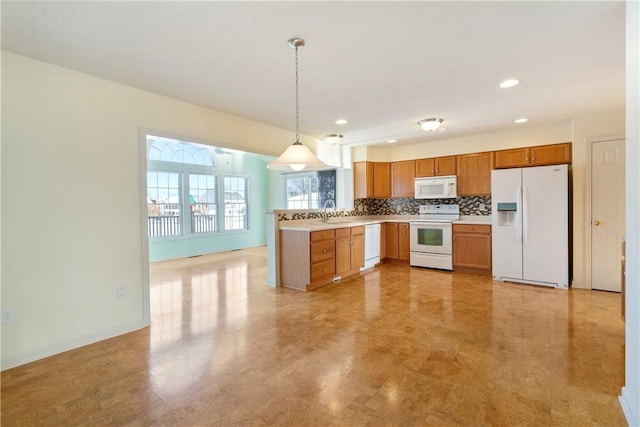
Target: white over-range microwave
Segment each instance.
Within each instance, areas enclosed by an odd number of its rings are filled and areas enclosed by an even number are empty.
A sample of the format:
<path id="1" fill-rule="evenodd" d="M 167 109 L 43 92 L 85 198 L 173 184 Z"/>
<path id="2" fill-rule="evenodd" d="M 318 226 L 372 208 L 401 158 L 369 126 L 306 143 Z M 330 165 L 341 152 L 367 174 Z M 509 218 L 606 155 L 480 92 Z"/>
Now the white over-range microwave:
<path id="1" fill-rule="evenodd" d="M 415 178 L 415 199 L 434 199 L 457 198 L 457 178 L 454 174 L 449 176 L 445 176 L 422 178 Z"/>

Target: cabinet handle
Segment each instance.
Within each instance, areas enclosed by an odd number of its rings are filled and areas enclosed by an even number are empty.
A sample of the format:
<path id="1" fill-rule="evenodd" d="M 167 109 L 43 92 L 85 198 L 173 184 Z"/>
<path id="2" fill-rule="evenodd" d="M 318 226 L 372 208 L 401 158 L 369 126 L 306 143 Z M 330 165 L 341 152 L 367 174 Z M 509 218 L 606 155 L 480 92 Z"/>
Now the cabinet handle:
<path id="1" fill-rule="evenodd" d="M 323 253 L 326 253 L 328 251 L 325 249 L 324 248 Z"/>
<path id="2" fill-rule="evenodd" d="M 472 227 L 468 227 L 468 230 L 472 230 L 475 228 Z"/>

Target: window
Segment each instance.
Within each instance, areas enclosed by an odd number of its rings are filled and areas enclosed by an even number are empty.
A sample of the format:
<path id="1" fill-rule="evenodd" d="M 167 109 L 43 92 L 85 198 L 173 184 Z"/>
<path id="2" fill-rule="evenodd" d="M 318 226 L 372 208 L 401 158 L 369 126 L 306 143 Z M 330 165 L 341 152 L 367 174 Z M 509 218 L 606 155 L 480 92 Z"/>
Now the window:
<path id="1" fill-rule="evenodd" d="M 246 201 L 247 185 L 247 178 L 243 177 L 234 177 L 224 176 L 224 184 L 225 230 L 238 230 L 247 229 Z"/>
<path id="2" fill-rule="evenodd" d="M 310 209 L 319 208 L 318 197 L 318 179 L 316 174 L 311 174 L 313 175 L 289 177 L 285 179 L 286 191 L 287 209 Z"/>
<path id="3" fill-rule="evenodd" d="M 189 174 L 189 198 L 191 218 L 191 233 L 199 233 L 217 231 L 217 224 L 216 220 L 217 214 L 217 202 L 216 177 L 212 175 L 196 174 Z"/>
<path id="4" fill-rule="evenodd" d="M 149 237 L 168 236 L 178 236 L 182 234 L 182 211 L 181 194 L 180 190 L 181 177 L 181 173 L 171 172 L 148 171 L 147 176 L 148 231 Z"/>
<path id="5" fill-rule="evenodd" d="M 214 155 L 234 156 L 243 154 L 227 150 L 160 137 L 147 135 L 148 164 L 147 181 L 148 225 L 148 234 L 150 238 L 178 237 L 187 238 L 199 236 L 203 234 L 231 230 L 248 230 L 247 211 L 247 196 L 248 178 L 244 177 L 218 175 Z"/>
<path id="6" fill-rule="evenodd" d="M 333 200 L 335 207 L 336 197 L 336 170 L 327 170 L 318 172 L 306 173 L 293 173 L 288 175 L 285 179 L 285 183 L 286 205 L 287 209 L 317 209 L 322 208 L 327 200 Z"/>

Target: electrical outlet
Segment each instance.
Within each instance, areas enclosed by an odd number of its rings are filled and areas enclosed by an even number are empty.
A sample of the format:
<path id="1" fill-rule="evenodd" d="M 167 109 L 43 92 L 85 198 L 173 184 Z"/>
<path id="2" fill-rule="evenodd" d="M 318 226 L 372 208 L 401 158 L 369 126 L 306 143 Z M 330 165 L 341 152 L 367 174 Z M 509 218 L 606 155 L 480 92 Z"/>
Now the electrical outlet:
<path id="1" fill-rule="evenodd" d="M 15 310 L 12 308 L 3 308 L 1 311 L 1 323 L 6 323 L 11 322 L 14 320 L 15 314 Z"/>
<path id="2" fill-rule="evenodd" d="M 117 285 L 116 288 L 116 295 L 117 299 L 122 299 L 127 297 L 127 290 L 125 285 Z"/>
<path id="3" fill-rule="evenodd" d="M 484 203 L 479 203 L 479 211 L 486 211 L 486 207 Z"/>

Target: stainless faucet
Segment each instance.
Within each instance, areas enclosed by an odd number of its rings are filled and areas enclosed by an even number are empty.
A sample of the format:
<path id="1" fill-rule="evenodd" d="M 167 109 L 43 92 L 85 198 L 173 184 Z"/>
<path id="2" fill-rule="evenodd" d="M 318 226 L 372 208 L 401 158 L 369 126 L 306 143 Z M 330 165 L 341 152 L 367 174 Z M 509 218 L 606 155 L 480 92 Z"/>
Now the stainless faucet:
<path id="1" fill-rule="evenodd" d="M 328 203 L 330 202 L 334 210 L 335 208 L 335 203 L 333 199 L 328 199 L 324 202 L 322 210 L 323 219 L 322 217 L 323 222 L 327 222 L 328 220 L 327 211 L 326 213 Z"/>

